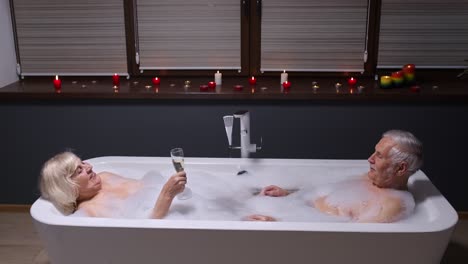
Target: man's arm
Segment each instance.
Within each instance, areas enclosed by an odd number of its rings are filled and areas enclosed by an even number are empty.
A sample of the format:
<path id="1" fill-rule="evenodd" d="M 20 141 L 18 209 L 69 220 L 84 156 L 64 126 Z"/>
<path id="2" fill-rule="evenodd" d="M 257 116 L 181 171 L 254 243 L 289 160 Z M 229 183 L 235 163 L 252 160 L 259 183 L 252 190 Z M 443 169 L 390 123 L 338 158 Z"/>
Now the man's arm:
<path id="1" fill-rule="evenodd" d="M 384 223 L 388 223 L 396 221 L 401 213 L 403 209 L 402 203 L 400 199 L 394 197 L 386 196 L 380 204 L 376 205 L 378 212 L 375 212 L 376 208 L 371 206 L 367 206 L 367 208 L 361 208 L 361 209 L 358 215 L 356 215 L 356 222 L 367 222 Z"/>
<path id="2" fill-rule="evenodd" d="M 357 222 L 378 223 L 386 223 L 395 221 L 400 214 L 403 208 L 400 199 L 388 196 L 382 199 L 382 201 L 369 201 L 364 203 L 360 202 L 350 206 L 336 205 L 332 205 L 326 201 L 327 196 L 322 196 L 313 201 L 314 207 L 324 213 L 339 216 L 349 217 Z"/>

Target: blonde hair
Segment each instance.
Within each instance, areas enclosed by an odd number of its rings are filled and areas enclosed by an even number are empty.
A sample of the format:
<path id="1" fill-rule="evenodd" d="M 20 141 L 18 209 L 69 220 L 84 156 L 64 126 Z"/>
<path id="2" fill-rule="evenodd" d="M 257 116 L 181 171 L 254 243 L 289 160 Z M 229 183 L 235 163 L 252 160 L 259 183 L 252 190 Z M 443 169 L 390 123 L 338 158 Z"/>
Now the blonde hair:
<path id="1" fill-rule="evenodd" d="M 71 152 L 64 152 L 59 154 L 58 154 L 47 161 L 43 166 L 39 182 L 40 191 L 43 198 L 50 201 L 63 213 L 67 215 L 72 213 L 75 211 L 77 204 L 77 199 L 79 195 L 77 184 L 71 179 L 76 169 L 81 162 L 81 159 Z"/>

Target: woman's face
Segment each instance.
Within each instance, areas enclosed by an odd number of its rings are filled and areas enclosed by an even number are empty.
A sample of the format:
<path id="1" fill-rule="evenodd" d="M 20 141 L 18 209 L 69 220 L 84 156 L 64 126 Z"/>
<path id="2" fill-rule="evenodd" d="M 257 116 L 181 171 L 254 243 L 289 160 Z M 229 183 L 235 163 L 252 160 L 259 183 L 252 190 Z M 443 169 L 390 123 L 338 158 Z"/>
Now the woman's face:
<path id="1" fill-rule="evenodd" d="M 84 162 L 81 162 L 76 169 L 72 177 L 72 178 L 78 185 L 79 195 L 78 200 L 81 201 L 89 199 L 93 197 L 98 193 L 101 188 L 101 178 L 92 170 L 92 166 L 88 163 Z"/>

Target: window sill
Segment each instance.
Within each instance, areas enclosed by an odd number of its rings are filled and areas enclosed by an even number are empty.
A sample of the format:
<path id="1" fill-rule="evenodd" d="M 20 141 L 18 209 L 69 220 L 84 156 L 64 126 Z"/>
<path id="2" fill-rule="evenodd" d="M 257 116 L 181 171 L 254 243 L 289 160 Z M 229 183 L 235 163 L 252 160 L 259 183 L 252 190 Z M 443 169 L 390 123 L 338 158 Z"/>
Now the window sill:
<path id="1" fill-rule="evenodd" d="M 137 100 L 213 100 L 288 101 L 336 101 L 399 102 L 459 102 L 468 103 L 468 79 L 458 79 L 454 76 L 434 79 L 429 76 L 418 79 L 419 91 L 412 90 L 407 86 L 399 88 L 381 89 L 376 81 L 370 78 L 361 78 L 352 90 L 347 83 L 347 77 L 324 77 L 320 78 L 304 77 L 290 77 L 291 89 L 283 89 L 278 77 L 259 77 L 256 86 L 249 85 L 247 78 L 231 77 L 223 77 L 223 84 L 213 89 L 201 90 L 199 86 L 213 80 L 206 77 L 163 77 L 159 86 L 152 86 L 150 78 L 138 77 L 129 80 L 122 78 L 118 88 L 113 87 L 111 77 L 62 77 L 62 88 L 59 92 L 55 92 L 51 77 L 30 77 L 11 84 L 0 89 L 0 101 L 59 100 L 85 100 L 95 99 L 118 100 L 126 99 Z M 334 87 L 337 81 L 343 85 L 339 90 Z M 320 88 L 314 89 L 312 82 L 316 81 Z M 243 85 L 242 90 L 236 90 L 235 85 Z M 190 87 L 185 86 L 186 79 L 191 81 Z M 362 85 L 364 89 L 357 89 Z"/>

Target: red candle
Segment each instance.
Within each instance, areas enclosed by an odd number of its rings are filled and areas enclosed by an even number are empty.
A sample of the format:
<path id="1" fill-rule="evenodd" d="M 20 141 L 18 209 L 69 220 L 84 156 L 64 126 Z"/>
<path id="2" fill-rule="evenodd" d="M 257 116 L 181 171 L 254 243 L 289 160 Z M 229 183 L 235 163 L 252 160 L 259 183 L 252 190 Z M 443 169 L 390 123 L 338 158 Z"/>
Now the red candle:
<path id="1" fill-rule="evenodd" d="M 403 85 L 404 79 L 404 75 L 402 71 L 398 71 L 396 72 L 392 72 L 391 76 L 392 82 L 395 87 L 399 87 Z"/>
<path id="2" fill-rule="evenodd" d="M 402 69 L 405 81 L 409 84 L 412 84 L 415 80 L 415 65 L 413 64 L 407 64 L 403 66 L 403 69 Z"/>
<path id="3" fill-rule="evenodd" d="M 153 85 L 159 85 L 160 83 L 160 79 L 158 77 L 154 77 L 153 79 L 152 77 L 152 81 Z"/>
<path id="4" fill-rule="evenodd" d="M 417 93 L 421 91 L 421 87 L 418 85 L 414 85 L 410 87 L 410 91 L 414 93 Z"/>
<path id="5" fill-rule="evenodd" d="M 216 82 L 212 81 L 208 82 L 208 86 L 211 90 L 212 89 L 216 88 Z"/>
<path id="6" fill-rule="evenodd" d="M 234 85 L 234 90 L 239 91 L 243 90 L 243 85 Z"/>
<path id="7" fill-rule="evenodd" d="M 284 83 L 282 84 L 284 89 L 289 89 L 291 86 L 291 82 L 288 81 L 284 81 L 286 82 L 282 82 Z"/>
<path id="8" fill-rule="evenodd" d="M 61 88 L 61 81 L 58 77 L 58 75 L 56 75 L 54 80 L 53 81 L 54 86 L 56 90 L 60 90 Z"/>
<path id="9" fill-rule="evenodd" d="M 256 85 L 257 80 L 256 79 L 253 75 L 249 80 L 250 85 Z"/>
<path id="10" fill-rule="evenodd" d="M 200 86 L 200 91 L 207 91 L 209 87 L 207 86 L 209 85 L 203 84 L 201 85 Z"/>
<path id="11" fill-rule="evenodd" d="M 415 65 L 413 64 L 406 64 L 405 66 L 404 64 L 403 71 L 405 73 L 414 73 L 415 71 Z"/>
<path id="12" fill-rule="evenodd" d="M 118 86 L 119 86 L 120 82 L 119 75 L 115 73 L 112 77 L 113 81 L 113 85 Z"/>
<path id="13" fill-rule="evenodd" d="M 357 81 L 358 80 L 353 77 L 351 77 L 348 79 L 348 83 L 351 87 L 352 86 L 356 85 Z"/>

